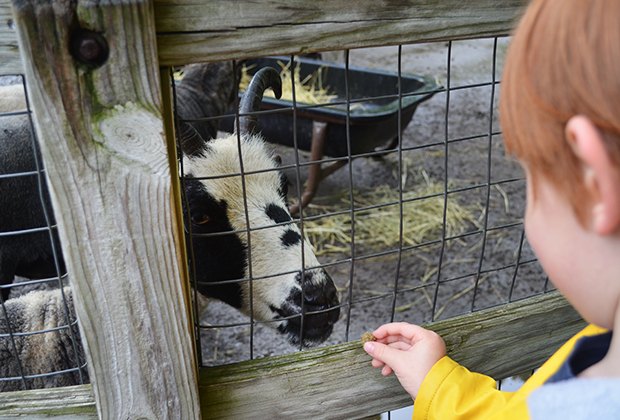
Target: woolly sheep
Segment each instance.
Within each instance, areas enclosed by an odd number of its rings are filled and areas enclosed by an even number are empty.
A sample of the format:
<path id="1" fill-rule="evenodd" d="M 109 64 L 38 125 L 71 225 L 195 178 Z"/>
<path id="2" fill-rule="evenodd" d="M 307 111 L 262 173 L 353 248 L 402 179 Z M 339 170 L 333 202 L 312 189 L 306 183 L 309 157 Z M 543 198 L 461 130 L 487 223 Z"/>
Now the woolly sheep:
<path id="1" fill-rule="evenodd" d="M 0 86 L 0 113 L 7 112 L 26 111 L 26 100 L 24 90 L 22 84 L 15 84 L 11 85 Z"/>
<path id="2" fill-rule="evenodd" d="M 26 379 L 27 388 L 42 388 L 74 385 L 80 383 L 80 366 L 83 381 L 88 383 L 88 373 L 83 367 L 85 358 L 83 348 L 80 341 L 78 328 L 76 322 L 67 323 L 67 315 L 75 321 L 71 288 L 60 289 L 41 291 L 33 291 L 23 296 L 8 300 L 4 305 L 7 317 L 0 316 L 0 392 L 19 390 L 23 389 L 22 372 L 25 376 L 67 371 L 67 372 Z M 27 333 L 28 335 L 15 335 L 10 338 L 9 333 Z M 7 378 L 21 378 L 12 380 L 2 380 Z M 40 331 L 53 330 L 45 333 Z"/>

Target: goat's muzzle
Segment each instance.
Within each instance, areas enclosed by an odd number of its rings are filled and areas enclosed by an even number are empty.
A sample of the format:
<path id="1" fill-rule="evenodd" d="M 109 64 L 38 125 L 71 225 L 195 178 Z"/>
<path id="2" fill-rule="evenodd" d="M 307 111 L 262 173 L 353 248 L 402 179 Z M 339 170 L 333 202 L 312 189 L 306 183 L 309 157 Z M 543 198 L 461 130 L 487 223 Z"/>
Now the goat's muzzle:
<path id="1" fill-rule="evenodd" d="M 304 281 L 300 283 L 304 291 L 297 289 L 293 290 L 282 307 L 275 310 L 283 321 L 278 328 L 281 333 L 288 334 L 289 340 L 292 344 L 303 343 L 303 346 L 311 346 L 323 342 L 331 335 L 335 322 L 340 318 L 340 305 L 336 288 L 331 278 L 323 269 L 318 270 L 309 270 L 304 273 Z"/>

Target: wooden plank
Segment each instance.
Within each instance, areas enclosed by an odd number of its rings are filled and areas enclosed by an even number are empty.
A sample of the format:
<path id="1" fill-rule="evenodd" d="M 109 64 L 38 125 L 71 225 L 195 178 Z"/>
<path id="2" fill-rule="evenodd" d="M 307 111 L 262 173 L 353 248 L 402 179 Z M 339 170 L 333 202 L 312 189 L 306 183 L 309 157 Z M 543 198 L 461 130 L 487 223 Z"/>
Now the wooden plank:
<path id="1" fill-rule="evenodd" d="M 320 0 L 309 2 L 302 0 L 241 0 L 232 2 L 228 0 L 159 0 L 154 2 L 159 56 L 161 65 L 180 65 L 194 62 L 244 58 L 263 55 L 304 53 L 316 51 L 418 42 L 491 36 L 509 33 L 526 0 L 400 0 L 381 2 L 370 0 L 348 1 Z M 9 0 L 0 0 L 0 63 L 0 74 L 14 72 L 22 67 L 15 49 L 16 37 L 6 24 L 11 18 L 10 8 L 4 7 Z"/>
<path id="2" fill-rule="evenodd" d="M 352 418 L 380 413 L 411 404 L 409 397 L 403 392 L 395 378 L 385 378 L 370 367 L 369 358 L 363 351 L 358 341 L 285 355 L 225 366 L 201 369 L 200 396 L 204 418 Z M 557 347 L 586 324 L 556 291 L 545 295 L 435 323 L 429 327 L 443 336 L 446 341 L 449 355 L 472 370 L 486 373 L 498 378 L 505 378 L 539 366 Z M 44 415 L 54 397 L 61 401 L 56 405 L 71 413 L 83 409 L 85 414 L 94 413 L 94 402 L 89 385 L 53 390 L 37 390 L 0 394 L 0 418 L 21 412 L 16 407 L 27 407 L 30 415 Z"/>
<path id="3" fill-rule="evenodd" d="M 200 378 L 200 395 L 203 415 L 208 419 L 231 418 L 240 419 L 263 418 L 357 418 L 380 413 L 412 404 L 411 399 L 402 389 L 394 377 L 384 378 L 379 371 L 370 367 L 370 360 L 361 347 L 360 341 L 306 351 L 293 354 L 256 360 L 223 367 L 202 368 Z M 444 337 L 449 355 L 472 370 L 503 378 L 537 367 L 568 338 L 585 325 L 579 316 L 559 294 L 555 293 L 435 323 L 429 327 Z"/>
<path id="4" fill-rule="evenodd" d="M 509 33 L 526 0 L 404 0 L 386 1 L 366 0 L 350 1 L 318 0 L 310 2 L 303 0 L 244 0 L 232 2 L 225 0 L 204 1 L 200 4 L 194 0 L 155 0 L 160 61 L 165 65 L 176 65 L 205 60 L 236 59 L 278 54 L 296 54 L 316 51 L 363 47 L 501 35 Z"/>
<path id="5" fill-rule="evenodd" d="M 97 419 L 97 412 L 91 385 L 76 386 L 47 389 L 40 389 L 28 391 L 9 392 L 0 394 L 0 419 L 21 418 L 32 420 L 59 416 L 65 419 Z"/>
<path id="6" fill-rule="evenodd" d="M 172 174 L 169 166 L 162 117 L 162 104 L 152 4 L 147 0 L 93 1 L 14 0 L 13 6 L 21 52 L 49 187 L 71 283 L 99 417 L 104 419 L 145 418 L 199 418 L 196 372 L 186 306 L 181 289 L 180 265 L 186 262 L 180 251 L 177 220 L 171 189 Z M 105 34 L 110 54 L 102 65 L 81 63 L 70 54 L 69 46 L 87 38 L 77 28 Z M 85 42 L 85 53 L 100 57 L 92 42 Z"/>

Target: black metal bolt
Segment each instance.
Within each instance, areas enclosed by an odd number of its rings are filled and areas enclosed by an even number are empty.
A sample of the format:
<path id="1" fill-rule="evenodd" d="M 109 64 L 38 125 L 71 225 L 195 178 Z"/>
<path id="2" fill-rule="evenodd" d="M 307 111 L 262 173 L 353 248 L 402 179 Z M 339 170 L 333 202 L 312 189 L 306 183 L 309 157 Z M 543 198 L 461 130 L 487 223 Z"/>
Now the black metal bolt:
<path id="1" fill-rule="evenodd" d="M 70 52 L 75 59 L 84 64 L 93 67 L 98 67 L 102 65 L 106 62 L 109 55 L 109 48 L 106 39 L 99 33 L 92 31 L 83 29 L 79 29 L 71 36 Z"/>

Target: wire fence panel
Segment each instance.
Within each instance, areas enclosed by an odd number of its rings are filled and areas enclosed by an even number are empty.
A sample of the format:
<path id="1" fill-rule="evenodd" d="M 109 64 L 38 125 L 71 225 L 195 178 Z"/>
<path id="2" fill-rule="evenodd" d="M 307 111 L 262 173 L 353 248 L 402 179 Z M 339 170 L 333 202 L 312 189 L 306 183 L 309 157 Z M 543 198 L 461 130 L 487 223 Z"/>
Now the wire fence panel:
<path id="1" fill-rule="evenodd" d="M 0 186 L 3 215 L 0 219 L 0 263 L 2 284 L 0 284 L 0 340 L 2 359 L 0 363 L 0 391 L 7 391 L 80 384 L 88 382 L 88 374 L 71 295 L 68 288 L 69 281 L 61 252 L 56 224 L 45 179 L 45 174 L 32 121 L 32 114 L 26 96 L 26 84 L 22 75 L 8 75 L 0 78 L 2 103 L 0 111 L 0 126 L 3 130 L 0 148 Z"/>
<path id="2" fill-rule="evenodd" d="M 550 289 L 523 235 L 522 221 L 524 181 L 518 165 L 504 155 L 497 119 L 497 93 L 506 38 L 487 39 L 354 50 L 306 57 L 269 57 L 226 64 L 215 63 L 176 73 L 177 97 L 177 123 L 181 140 L 179 161 L 184 189 L 186 216 L 190 216 L 195 191 L 207 192 L 212 201 L 226 203 L 217 223 L 186 223 L 188 238 L 199 237 L 204 241 L 188 240 L 195 289 L 210 297 L 206 310 L 196 299 L 196 310 L 203 314 L 196 327 L 202 332 L 198 343 L 204 367 L 292 352 L 311 346 L 337 344 L 357 340 L 361 334 L 385 322 L 402 320 L 423 324 L 533 296 Z M 45 212 L 43 225 L 1 232 L 3 237 L 45 234 L 50 242 L 57 276 L 2 285 L 5 328 L 2 339 L 14 355 L 24 337 L 5 320 L 11 316 L 4 302 L 34 287 L 61 290 L 67 283 L 44 180 L 44 173 L 32 135 L 31 151 L 34 167 L 0 175 L 0 182 L 29 178 Z M 239 120 L 237 95 L 252 74 L 265 65 L 277 68 L 284 80 L 284 99 L 265 98 L 258 114 L 258 129 L 266 139 L 250 151 L 235 133 Z M 76 363 L 55 372 L 32 372 L 15 358 L 17 374 L 0 379 L 10 389 L 29 389 L 48 375 L 78 375 L 72 383 L 85 383 L 87 376 L 71 305 L 60 297 L 65 323 L 25 335 L 69 333 Z M 337 289 L 337 302 L 306 308 L 315 297 L 307 298 L 312 283 L 325 280 Z M 275 193 L 287 189 L 287 216 L 264 217 Z M 196 152 L 207 139 L 231 137 L 231 147 L 223 151 L 209 145 L 210 153 Z M 232 161 L 230 168 L 208 166 L 219 161 L 205 158 L 201 169 L 195 155 L 219 154 Z M 188 74 L 193 74 L 203 92 L 196 100 L 187 87 Z M 2 119 L 31 118 L 28 109 L 2 112 Z M 285 234 L 299 247 L 283 250 Z M 198 112 L 178 102 L 198 100 Z M 318 321 L 331 324 L 318 332 L 311 330 Z M 233 203 L 238 219 L 229 220 Z M 337 310 L 337 322 L 330 319 Z"/>
<path id="3" fill-rule="evenodd" d="M 226 203 L 223 219 L 238 217 L 236 222 L 219 226 L 186 222 L 190 248 L 211 237 L 214 244 L 234 238 L 242 252 L 233 257 L 219 257 L 238 267 L 237 275 L 200 272 L 209 266 L 200 260 L 214 258 L 212 250 L 192 251 L 195 287 L 211 298 L 198 323 L 203 366 L 212 366 L 301 350 L 309 346 L 336 344 L 357 340 L 361 334 L 385 322 L 402 321 L 426 324 L 544 293 L 551 290 L 523 235 L 524 179 L 518 164 L 504 153 L 497 115 L 498 91 L 507 37 L 373 48 L 298 56 L 264 57 L 237 62 L 216 80 L 203 79 L 206 106 L 225 110 L 220 117 L 214 113 L 178 119 L 182 149 L 194 151 L 206 143 L 201 174 L 196 175 L 197 159 L 180 158 L 185 191 L 201 187 L 213 201 Z M 277 164 L 259 166 L 236 133 L 243 117 L 229 93 L 242 94 L 253 74 L 263 67 L 275 67 L 283 81 L 283 96 L 278 100 L 267 89 L 256 116 L 261 148 L 278 155 Z M 339 320 L 309 342 L 299 338 L 309 331 L 304 325 L 310 315 L 325 320 L 334 309 L 329 304 L 306 310 L 311 281 L 301 283 L 296 310 L 283 313 L 281 306 L 291 305 L 293 292 L 285 277 L 298 274 L 300 278 L 323 268 L 338 291 Z M 261 200 L 266 187 L 255 180 L 273 173 L 288 180 L 288 214 L 276 220 L 259 216 L 268 203 Z M 305 238 L 294 253 L 282 254 L 281 230 L 294 225 Z M 226 172 L 216 165 L 218 149 L 228 141 L 241 155 Z M 177 86 L 194 83 L 183 70 L 176 74 Z M 242 195 L 235 200 L 223 193 L 228 188 Z M 216 97 L 227 97 L 227 103 L 214 105 Z M 269 293 L 282 297 L 280 301 L 264 299 Z M 213 292 L 213 282 L 221 284 L 222 292 Z M 191 210 L 193 195 L 184 205 Z M 225 65 L 213 62 L 212 68 Z"/>

